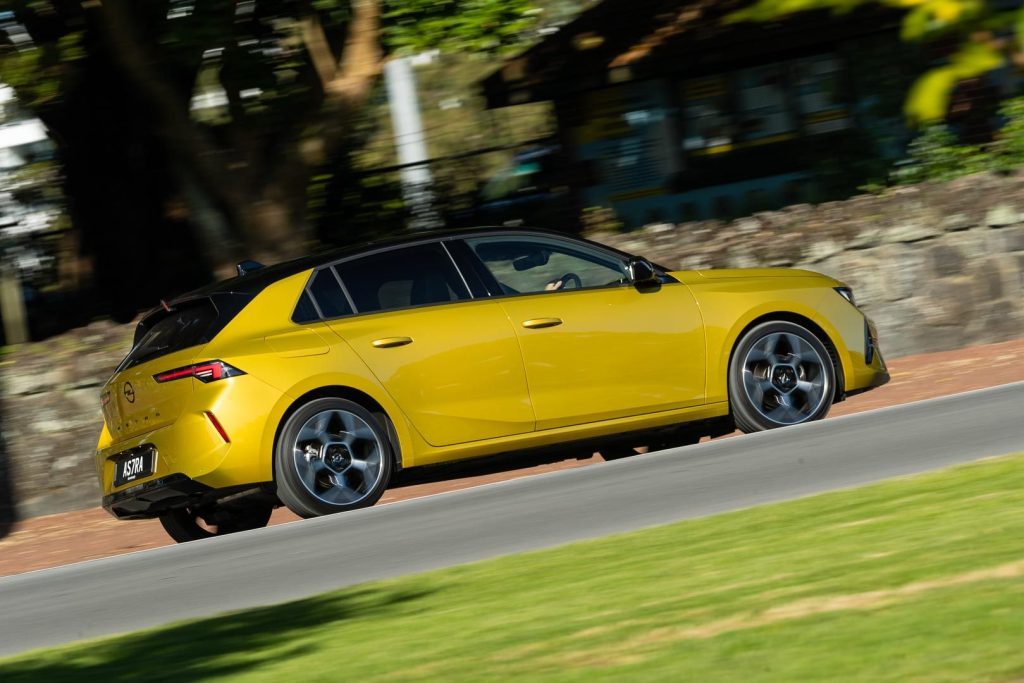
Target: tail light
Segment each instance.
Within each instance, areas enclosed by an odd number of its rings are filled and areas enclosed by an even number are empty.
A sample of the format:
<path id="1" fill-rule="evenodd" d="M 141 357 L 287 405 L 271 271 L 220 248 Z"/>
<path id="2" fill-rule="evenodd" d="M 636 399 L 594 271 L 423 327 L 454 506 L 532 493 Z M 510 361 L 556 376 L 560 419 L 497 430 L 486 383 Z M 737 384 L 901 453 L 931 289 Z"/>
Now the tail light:
<path id="1" fill-rule="evenodd" d="M 193 377 L 205 383 L 242 375 L 246 373 L 220 360 L 216 360 L 178 368 L 153 375 L 156 382 L 161 383 L 186 378 Z"/>

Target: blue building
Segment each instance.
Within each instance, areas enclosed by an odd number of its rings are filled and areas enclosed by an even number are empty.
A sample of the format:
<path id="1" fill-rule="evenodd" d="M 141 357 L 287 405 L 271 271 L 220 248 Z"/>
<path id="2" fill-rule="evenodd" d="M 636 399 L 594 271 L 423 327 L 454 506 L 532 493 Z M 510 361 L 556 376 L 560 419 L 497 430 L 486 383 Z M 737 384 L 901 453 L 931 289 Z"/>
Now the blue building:
<path id="1" fill-rule="evenodd" d="M 598 206 L 612 208 L 629 227 L 652 222 L 732 218 L 793 203 L 841 198 L 881 173 L 902 154 L 909 134 L 903 126 L 902 100 L 913 77 L 931 57 L 899 41 L 900 12 L 870 7 L 839 16 L 824 12 L 802 13 L 771 24 L 731 23 L 726 17 L 746 3 L 655 0 L 605 0 L 522 54 L 510 59 L 481 83 L 489 108 L 499 108 L 529 102 L 552 101 L 558 121 L 558 139 L 552 142 L 578 210 Z"/>

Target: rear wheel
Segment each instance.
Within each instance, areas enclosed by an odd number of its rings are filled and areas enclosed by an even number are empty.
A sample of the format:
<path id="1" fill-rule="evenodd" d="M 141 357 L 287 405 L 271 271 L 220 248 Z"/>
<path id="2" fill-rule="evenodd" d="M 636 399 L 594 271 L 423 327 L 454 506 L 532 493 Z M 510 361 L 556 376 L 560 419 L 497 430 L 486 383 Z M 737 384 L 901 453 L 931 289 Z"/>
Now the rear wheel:
<path id="1" fill-rule="evenodd" d="M 748 331 L 737 344 L 729 369 L 729 393 L 733 415 L 738 428 L 747 433 L 807 422 L 823 418 L 831 408 L 836 384 L 836 371 L 830 355 L 821 340 L 805 327 L 790 322 L 775 321 L 760 324 Z"/>
<path id="2" fill-rule="evenodd" d="M 209 538 L 264 527 L 268 524 L 274 507 L 268 504 L 256 503 L 244 506 L 234 506 L 230 508 L 215 506 L 178 508 L 163 513 L 159 518 L 162 526 L 172 539 L 180 543 Z"/>
<path id="3" fill-rule="evenodd" d="M 342 398 L 319 398 L 304 404 L 287 419 L 280 433 L 275 452 L 275 471 L 279 498 L 291 510 L 301 517 L 313 517 L 371 506 L 378 501 L 388 484 L 392 469 L 392 452 L 385 428 L 373 414 L 357 403 Z"/>

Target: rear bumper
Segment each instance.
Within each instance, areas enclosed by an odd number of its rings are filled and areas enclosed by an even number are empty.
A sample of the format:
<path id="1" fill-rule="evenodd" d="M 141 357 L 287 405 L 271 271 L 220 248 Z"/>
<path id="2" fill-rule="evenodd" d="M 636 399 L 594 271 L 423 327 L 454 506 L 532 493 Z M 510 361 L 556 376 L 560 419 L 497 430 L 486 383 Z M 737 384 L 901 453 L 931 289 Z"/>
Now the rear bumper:
<path id="1" fill-rule="evenodd" d="M 193 378 L 179 381 L 192 383 L 191 393 L 181 400 L 174 421 L 149 430 L 126 434 L 106 425 L 95 454 L 95 465 L 102 493 L 106 497 L 137 490 L 136 485 L 161 481 L 178 474 L 217 490 L 267 481 L 273 478 L 267 438 L 267 417 L 281 399 L 281 392 L 251 375 L 244 375 L 206 384 Z M 119 486 L 114 485 L 115 463 L 129 451 L 150 446 L 157 451 L 154 470 L 146 478 Z M 161 411 L 155 408 L 141 417 L 142 423 L 159 421 Z"/>
<path id="2" fill-rule="evenodd" d="M 117 519 L 138 519 L 155 517 L 168 510 L 193 503 L 197 504 L 215 489 L 198 482 L 181 473 L 177 473 L 146 482 L 103 497 L 101 506 Z"/>
<path id="3" fill-rule="evenodd" d="M 96 463 L 105 502 L 110 497 L 139 490 L 141 485 L 150 485 L 170 480 L 179 475 L 215 488 L 245 482 L 211 480 L 211 474 L 217 472 L 237 444 L 226 443 L 203 413 L 189 413 L 184 414 L 173 424 L 110 445 L 97 451 Z M 127 453 L 143 448 L 151 448 L 156 451 L 155 468 L 151 475 L 142 480 L 120 486 L 114 486 L 114 478 L 117 461 Z M 250 481 L 261 479 L 255 476 Z"/>

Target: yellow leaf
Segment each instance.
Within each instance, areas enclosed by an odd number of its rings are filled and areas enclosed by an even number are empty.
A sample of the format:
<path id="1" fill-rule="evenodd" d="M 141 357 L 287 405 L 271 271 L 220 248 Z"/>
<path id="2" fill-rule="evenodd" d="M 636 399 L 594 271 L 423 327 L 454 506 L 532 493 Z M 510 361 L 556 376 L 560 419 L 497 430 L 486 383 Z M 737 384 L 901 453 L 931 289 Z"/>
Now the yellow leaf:
<path id="1" fill-rule="evenodd" d="M 968 43 L 952 56 L 948 64 L 931 69 L 924 74 L 911 86 L 904 109 L 909 122 L 915 126 L 944 119 L 947 111 L 951 94 L 957 83 L 962 80 L 982 74 L 1000 67 L 1003 63 L 1003 56 L 987 44 Z"/>
<path id="2" fill-rule="evenodd" d="M 932 7 L 932 11 L 935 18 L 945 23 L 950 23 L 954 21 L 961 15 L 963 8 L 959 2 L 947 0 L 939 0 L 936 2 L 931 3 Z"/>

